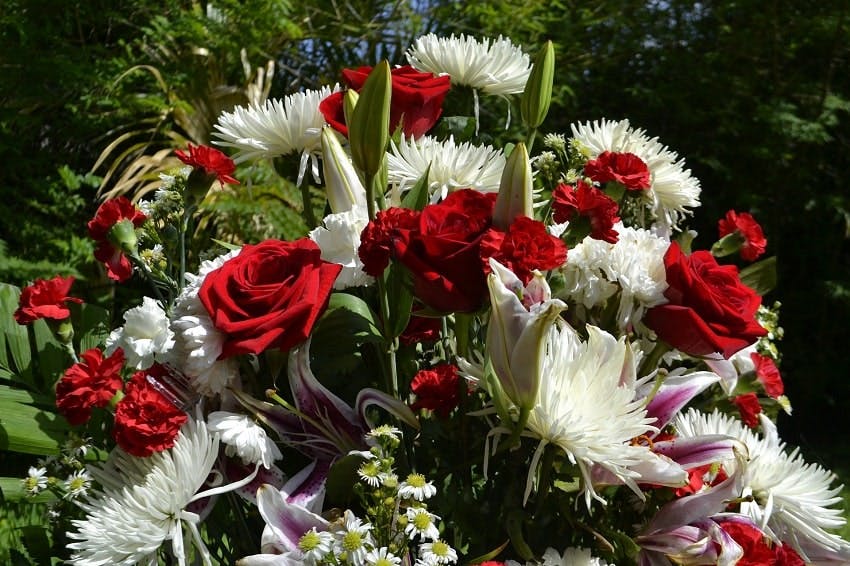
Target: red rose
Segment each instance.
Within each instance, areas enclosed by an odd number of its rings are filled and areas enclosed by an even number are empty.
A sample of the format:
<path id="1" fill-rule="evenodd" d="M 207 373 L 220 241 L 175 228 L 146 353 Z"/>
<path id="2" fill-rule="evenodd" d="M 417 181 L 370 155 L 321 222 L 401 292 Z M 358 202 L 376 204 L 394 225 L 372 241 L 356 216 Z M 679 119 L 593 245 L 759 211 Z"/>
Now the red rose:
<path id="1" fill-rule="evenodd" d="M 458 406 L 460 400 L 459 389 L 460 378 L 458 374 L 457 367 L 451 364 L 440 364 L 428 370 L 420 370 L 414 377 L 411 383 L 411 390 L 416 396 L 416 400 L 411 406 L 414 410 L 425 409 L 433 411 L 442 418 L 447 417 L 452 410 Z"/>
<path id="2" fill-rule="evenodd" d="M 464 189 L 451 193 L 440 203 L 426 206 L 420 214 L 417 229 L 397 231 L 393 244 L 393 258 L 407 267 L 413 275 L 415 295 L 429 307 L 442 312 L 471 312 L 480 307 L 487 293 L 486 281 L 480 260 L 480 242 L 492 222 L 492 216 L 496 193 L 485 194 L 471 189 Z"/>
<path id="3" fill-rule="evenodd" d="M 216 177 L 222 183 L 239 184 L 239 181 L 232 176 L 236 167 L 232 159 L 222 152 L 214 148 L 206 146 L 194 146 L 188 143 L 188 153 L 181 150 L 176 150 L 175 155 L 184 163 L 197 169 L 199 168 L 203 170 L 205 174 Z"/>
<path id="4" fill-rule="evenodd" d="M 650 173 L 646 164 L 637 156 L 631 153 L 620 153 L 605 151 L 594 160 L 588 161 L 584 169 L 585 175 L 591 178 L 594 182 L 605 183 L 613 181 L 621 184 L 630 190 L 641 190 L 650 188 Z"/>
<path id="5" fill-rule="evenodd" d="M 140 227 L 147 218 L 136 206 L 125 197 L 121 196 L 103 203 L 96 212 L 95 217 L 87 224 L 89 235 L 97 244 L 94 257 L 106 265 L 108 276 L 112 279 L 122 282 L 130 278 L 132 274 L 132 265 L 130 261 L 124 254 L 121 248 L 111 241 L 110 234 L 117 223 L 127 220 L 134 229 Z"/>
<path id="6" fill-rule="evenodd" d="M 245 245 L 238 255 L 207 275 L 199 291 L 199 297 L 217 329 L 227 336 L 220 358 L 249 353 L 256 354 L 268 349 L 287 350 L 307 339 L 315 323 L 327 306 L 334 282 L 343 266 L 321 260 L 321 249 L 307 237 L 292 242 L 269 240 L 256 245 Z"/>
<path id="7" fill-rule="evenodd" d="M 737 562 L 735 566 L 769 566 L 775 563 L 775 551 L 772 544 L 762 531 L 747 522 L 727 520 L 718 523 L 722 530 L 728 534 L 743 550 L 743 557 Z"/>
<path id="8" fill-rule="evenodd" d="M 683 352 L 696 356 L 701 356 L 719 352 L 727 359 L 741 349 L 754 343 L 758 337 L 765 335 L 767 331 L 756 322 L 755 315 L 762 300 L 753 290 L 741 283 L 737 268 L 732 265 L 720 266 L 708 251 L 697 251 L 686 257 L 677 243 L 672 242 L 664 258 L 668 288 L 664 293 L 669 303 L 652 308 L 647 311 L 645 322 L 664 341 Z"/>
<path id="9" fill-rule="evenodd" d="M 119 348 L 111 355 L 105 359 L 100 349 L 92 348 L 81 354 L 81 361 L 71 366 L 64 374 L 56 386 L 56 404 L 59 411 L 74 426 L 88 422 L 93 407 L 105 407 L 123 385 L 121 374 L 125 359 L 123 350 Z"/>
<path id="10" fill-rule="evenodd" d="M 374 277 L 380 276 L 388 265 L 392 254 L 393 241 L 398 231 L 415 229 L 418 225 L 419 217 L 419 212 L 404 208 L 393 207 L 383 211 L 378 211 L 374 220 L 370 221 L 361 234 L 361 242 L 357 253 L 363 264 L 363 271 Z"/>
<path id="11" fill-rule="evenodd" d="M 450 76 L 436 76 L 431 73 L 418 71 L 407 65 L 391 69 L 392 89 L 390 115 L 390 133 L 394 132 L 400 123 L 406 137 L 420 137 L 432 128 L 442 114 L 442 104 L 450 86 Z M 343 109 L 344 92 L 337 92 L 326 98 L 320 104 L 319 109 L 329 124 L 344 135 L 348 135 Z M 343 69 L 343 77 L 348 86 L 359 92 L 373 67 L 362 66 L 356 69 Z"/>
<path id="12" fill-rule="evenodd" d="M 755 366 L 755 371 L 757 379 L 762 385 L 766 393 L 772 398 L 776 399 L 784 394 L 784 385 L 778 368 L 772 358 L 753 352 L 750 357 Z"/>
<path id="13" fill-rule="evenodd" d="M 553 220 L 557 223 L 570 222 L 576 222 L 575 217 L 586 217 L 589 224 L 589 234 L 592 238 L 602 240 L 613 244 L 618 241 L 618 232 L 612 228 L 620 219 L 618 215 L 618 204 L 598 188 L 579 180 L 575 188 L 565 184 L 559 184 L 552 193 Z"/>
<path id="14" fill-rule="evenodd" d="M 756 428 L 759 423 L 758 414 L 762 412 L 762 408 L 755 393 L 750 392 L 734 397 L 732 401 L 738 409 L 742 420 L 745 424 L 751 428 Z"/>
<path id="15" fill-rule="evenodd" d="M 564 264 L 567 256 L 567 246 L 559 239 L 549 234 L 543 223 L 524 216 L 518 216 L 505 232 L 492 228 L 486 232 L 481 243 L 481 253 L 482 267 L 485 273 L 490 273 L 489 258 L 493 258 L 512 271 L 526 284 L 533 278 L 532 270 L 544 271 L 556 268 Z"/>
<path id="16" fill-rule="evenodd" d="M 172 447 L 181 427 L 189 417 L 174 405 L 148 381 L 148 373 L 155 379 L 162 372 L 168 371 L 156 364 L 149 369 L 135 373 L 125 388 L 125 395 L 117 405 L 114 417 L 113 437 L 121 448 L 130 454 L 139 457 L 145 457 Z"/>
<path id="17" fill-rule="evenodd" d="M 19 306 L 14 313 L 14 318 L 18 324 L 24 325 L 29 324 L 39 319 L 64 320 L 70 317 L 70 311 L 66 305 L 67 302 L 82 303 L 81 299 L 67 296 L 74 282 L 74 276 L 65 277 L 57 276 L 50 280 L 36 279 L 33 284 L 22 289 L 19 299 Z"/>
<path id="18" fill-rule="evenodd" d="M 754 261 L 765 252 L 767 241 L 764 235 L 761 227 L 748 212 L 737 213 L 733 210 L 726 212 L 726 217 L 722 219 L 718 222 L 718 231 L 721 238 L 731 233 L 737 232 L 743 237 L 744 241 L 740 249 L 740 254 L 742 258 L 748 261 Z"/>

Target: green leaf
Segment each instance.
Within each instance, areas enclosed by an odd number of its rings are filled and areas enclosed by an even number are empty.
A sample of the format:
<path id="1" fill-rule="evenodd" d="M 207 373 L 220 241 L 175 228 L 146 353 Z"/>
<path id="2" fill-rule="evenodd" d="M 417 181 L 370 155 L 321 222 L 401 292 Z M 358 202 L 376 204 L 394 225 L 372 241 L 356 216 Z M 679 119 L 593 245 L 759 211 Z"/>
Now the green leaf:
<path id="1" fill-rule="evenodd" d="M 71 305 L 72 317 L 77 334 L 79 337 L 79 344 L 80 352 L 103 346 L 109 333 L 109 312 L 101 307 L 89 304 L 83 304 L 79 305 Z"/>
<path id="2" fill-rule="evenodd" d="M 430 163 L 425 171 L 416 183 L 405 195 L 401 203 L 404 208 L 420 211 L 424 208 L 429 201 L 429 185 Z"/>
<path id="3" fill-rule="evenodd" d="M 49 566 L 52 564 L 51 557 L 51 545 L 44 526 L 30 525 L 21 528 L 24 545 L 29 554 L 39 566 Z"/>
<path id="4" fill-rule="evenodd" d="M 48 490 L 45 490 L 34 496 L 28 496 L 23 484 L 23 478 L 19 477 L 0 477 L 0 493 L 2 496 L 0 499 L 3 503 L 21 500 L 25 500 L 28 503 L 41 503 L 53 501 L 57 498 L 54 493 Z"/>
<path id="5" fill-rule="evenodd" d="M 0 283 L 0 332 L 3 336 L 5 344 L 0 359 L 3 366 L 18 374 L 25 384 L 34 387 L 31 366 L 32 359 L 29 342 L 27 327 L 18 324 L 12 316 L 19 303 L 20 289 L 11 285 Z"/>
<path id="6" fill-rule="evenodd" d="M 365 301 L 353 295 L 338 292 L 332 294 L 326 311 L 321 320 L 322 332 L 340 331 L 357 337 L 360 342 L 380 342 L 382 338 L 375 315 Z"/>
<path id="7" fill-rule="evenodd" d="M 389 306 L 389 319 L 386 331 L 389 339 L 399 336 L 407 326 L 411 313 L 413 302 L 412 277 L 408 269 L 399 263 L 392 262 L 386 272 L 386 289 Z"/>
<path id="8" fill-rule="evenodd" d="M 776 257 L 774 256 L 752 264 L 740 271 L 739 275 L 742 282 L 761 296 L 764 296 L 775 288 L 777 284 L 777 276 Z"/>
<path id="9" fill-rule="evenodd" d="M 348 505 L 351 501 L 354 492 L 353 487 L 358 481 L 357 471 L 364 460 L 363 456 L 355 454 L 351 454 L 337 460 L 331 467 L 328 473 L 326 484 L 327 494 L 327 499 L 331 502 L 338 506 Z"/>
<path id="10" fill-rule="evenodd" d="M 67 422 L 61 416 L 33 405 L 45 401 L 45 398 L 37 397 L 25 391 L 0 385 L 0 450 L 5 450 L 37 455 L 53 455 L 58 453 L 69 429 Z"/>

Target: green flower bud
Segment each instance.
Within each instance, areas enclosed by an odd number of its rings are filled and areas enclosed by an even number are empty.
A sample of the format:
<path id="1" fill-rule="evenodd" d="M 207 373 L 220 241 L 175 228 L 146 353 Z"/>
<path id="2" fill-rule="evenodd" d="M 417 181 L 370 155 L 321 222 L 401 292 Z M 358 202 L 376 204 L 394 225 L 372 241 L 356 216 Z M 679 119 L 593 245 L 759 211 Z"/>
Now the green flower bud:
<path id="1" fill-rule="evenodd" d="M 342 147 L 337 136 L 330 127 L 324 127 L 321 135 L 322 151 L 322 165 L 328 202 L 333 213 L 340 213 L 348 211 L 357 206 L 366 206 L 366 191 L 348 155 Z"/>
<path id="2" fill-rule="evenodd" d="M 714 257 L 723 257 L 733 254 L 738 251 L 745 242 L 744 236 L 740 232 L 736 231 L 724 236 L 712 245 L 711 252 Z"/>
<path id="3" fill-rule="evenodd" d="M 533 201 L 532 197 L 533 181 L 530 159 L 524 143 L 517 143 L 507 160 L 501 179 L 500 187 L 493 214 L 493 226 L 505 231 L 518 215 L 533 217 Z"/>
<path id="4" fill-rule="evenodd" d="M 389 123 L 391 92 L 391 76 L 389 62 L 383 61 L 374 67 L 365 82 L 352 112 L 351 119 L 348 123 L 349 137 L 353 162 L 368 178 L 373 177 L 380 171 L 389 139 Z"/>
<path id="5" fill-rule="evenodd" d="M 359 98 L 358 92 L 352 89 L 348 89 L 345 93 L 343 101 L 343 108 L 346 124 L 350 124 L 356 104 Z"/>
<path id="6" fill-rule="evenodd" d="M 548 112 L 552 97 L 552 93 L 554 73 L 554 49 L 551 41 L 547 41 L 536 56 L 535 60 L 521 99 L 521 114 L 524 122 L 528 128 L 536 129 L 542 124 Z"/>
<path id="7" fill-rule="evenodd" d="M 134 257 L 137 253 L 137 249 L 138 241 L 134 226 L 132 221 L 128 219 L 123 219 L 111 227 L 107 234 L 107 240 L 120 250 Z"/>

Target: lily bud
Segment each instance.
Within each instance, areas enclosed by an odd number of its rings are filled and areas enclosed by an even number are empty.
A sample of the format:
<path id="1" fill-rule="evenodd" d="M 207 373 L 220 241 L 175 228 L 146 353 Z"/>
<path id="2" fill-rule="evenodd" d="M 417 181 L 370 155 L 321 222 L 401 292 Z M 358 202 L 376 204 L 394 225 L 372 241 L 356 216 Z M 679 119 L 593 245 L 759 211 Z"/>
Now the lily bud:
<path id="1" fill-rule="evenodd" d="M 543 278 L 526 288 L 515 274 L 491 258 L 490 263 L 492 271 L 488 278 L 492 311 L 487 337 L 487 346 L 493 370 L 508 398 L 521 409 L 531 409 L 534 405 L 539 387 L 547 337 L 551 327 L 567 305 L 558 299 L 550 299 Z M 545 299 L 541 302 L 531 302 L 538 298 Z"/>
<path id="2" fill-rule="evenodd" d="M 533 218 L 533 200 L 532 196 L 533 180 L 530 160 L 525 144 L 520 142 L 514 148 L 507 160 L 501 179 L 499 191 L 493 214 L 493 223 L 496 228 L 506 230 L 517 216 L 522 215 Z"/>
<path id="3" fill-rule="evenodd" d="M 351 119 L 348 123 L 349 137 L 353 162 L 367 177 L 372 177 L 380 171 L 389 139 L 389 126 L 391 91 L 391 76 L 390 67 L 387 61 L 383 61 L 374 67 L 365 82 L 351 114 Z"/>
<path id="4" fill-rule="evenodd" d="M 338 214 L 359 206 L 365 209 L 366 205 L 366 192 L 352 163 L 350 158 L 341 145 L 336 134 L 328 127 L 324 127 L 321 136 L 323 173 L 328 201 L 332 212 Z"/>
<path id="5" fill-rule="evenodd" d="M 138 241 L 133 222 L 128 219 L 122 219 L 111 227 L 107 234 L 108 241 L 123 252 L 131 256 L 136 256 Z"/>
<path id="6" fill-rule="evenodd" d="M 536 129 L 542 124 L 548 112 L 551 101 L 554 75 L 554 49 L 551 41 L 547 41 L 536 56 L 534 63 L 521 98 L 521 114 L 524 122 L 528 128 Z"/>
<path id="7" fill-rule="evenodd" d="M 358 92 L 353 89 L 348 89 L 345 93 L 343 100 L 343 109 L 346 124 L 350 124 L 353 116 L 354 109 L 359 98 Z"/>

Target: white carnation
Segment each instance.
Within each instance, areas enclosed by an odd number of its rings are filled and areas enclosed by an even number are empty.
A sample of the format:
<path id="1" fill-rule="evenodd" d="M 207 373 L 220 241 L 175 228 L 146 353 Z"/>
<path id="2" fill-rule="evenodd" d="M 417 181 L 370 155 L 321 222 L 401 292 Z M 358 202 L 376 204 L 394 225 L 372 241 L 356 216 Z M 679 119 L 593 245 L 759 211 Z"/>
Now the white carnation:
<path id="1" fill-rule="evenodd" d="M 166 354 L 174 345 L 174 333 L 170 330 L 168 317 L 163 309 L 156 300 L 150 297 L 144 297 L 142 304 L 125 312 L 124 317 L 125 325 L 112 331 L 106 342 L 106 354 L 111 355 L 116 349 L 121 348 L 124 352 L 127 365 L 138 370 L 150 367 L 154 363 L 156 356 Z"/>

